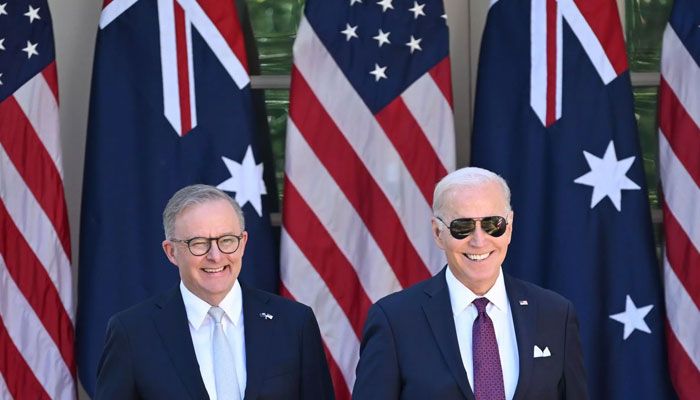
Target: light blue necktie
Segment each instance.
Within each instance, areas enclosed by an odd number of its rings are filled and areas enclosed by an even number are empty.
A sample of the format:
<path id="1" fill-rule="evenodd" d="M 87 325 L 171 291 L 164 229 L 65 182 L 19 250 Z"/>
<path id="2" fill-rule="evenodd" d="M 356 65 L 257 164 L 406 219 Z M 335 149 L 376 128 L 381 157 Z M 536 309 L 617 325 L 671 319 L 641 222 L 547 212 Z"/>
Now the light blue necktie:
<path id="1" fill-rule="evenodd" d="M 225 313 L 223 309 L 213 305 L 207 313 L 214 319 L 216 323 L 213 335 L 213 342 L 212 351 L 216 392 L 218 400 L 240 400 L 241 398 L 233 354 L 223 330 L 222 319 Z"/>

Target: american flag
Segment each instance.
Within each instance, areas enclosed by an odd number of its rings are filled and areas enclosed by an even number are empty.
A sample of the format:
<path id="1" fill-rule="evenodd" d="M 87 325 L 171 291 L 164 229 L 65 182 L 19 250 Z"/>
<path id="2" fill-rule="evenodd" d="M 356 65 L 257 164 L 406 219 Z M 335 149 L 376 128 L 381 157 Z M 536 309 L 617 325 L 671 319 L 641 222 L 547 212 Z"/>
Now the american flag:
<path id="1" fill-rule="evenodd" d="M 44 398 L 71 399 L 76 397 L 74 343 L 74 312 L 70 258 L 70 239 L 63 185 L 61 145 L 59 133 L 58 88 L 51 18 L 46 0 L 0 2 L 0 398 L 33 399 Z"/>
<path id="2" fill-rule="evenodd" d="M 661 82 L 659 90 L 659 143 L 660 171 L 663 190 L 663 215 L 665 239 L 664 269 L 667 318 L 666 328 L 671 378 L 676 391 L 681 399 L 695 399 L 700 391 L 700 287 L 700 193 L 700 101 L 697 96 L 700 86 L 700 4 L 691 0 L 675 0 L 669 23 L 664 33 L 661 66 Z"/>
<path id="3" fill-rule="evenodd" d="M 455 167 L 454 134 L 446 18 L 441 0 L 332 0 L 308 0 L 294 47 L 290 108 L 287 132 L 287 156 L 283 216 L 281 277 L 285 294 L 312 307 L 319 321 L 338 398 L 348 398 L 354 382 L 362 330 L 368 307 L 383 296 L 430 277 L 445 265 L 444 256 L 433 240 L 430 229 L 432 194 L 435 183 Z"/>
<path id="4" fill-rule="evenodd" d="M 618 10 L 615 0 L 499 0 L 491 2 L 480 54 L 471 163 L 498 172 L 511 184 L 515 226 L 503 270 L 565 295 L 574 305 L 579 316 L 589 392 L 592 399 L 672 399 L 673 395 L 666 360 L 664 329 L 665 315 L 661 277 L 654 246 L 648 197 L 635 116 L 629 71 Z"/>

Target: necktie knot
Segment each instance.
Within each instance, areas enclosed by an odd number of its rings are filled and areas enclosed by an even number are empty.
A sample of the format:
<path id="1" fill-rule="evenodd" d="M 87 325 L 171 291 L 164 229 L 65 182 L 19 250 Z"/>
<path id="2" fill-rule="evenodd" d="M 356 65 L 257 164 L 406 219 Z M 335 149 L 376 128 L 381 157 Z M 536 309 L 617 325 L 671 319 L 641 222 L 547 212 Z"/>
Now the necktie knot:
<path id="1" fill-rule="evenodd" d="M 485 297 L 481 297 L 474 300 L 473 303 L 477 309 L 478 313 L 481 314 L 485 313 L 485 309 L 488 304 L 489 304 L 489 300 Z"/>
<path id="2" fill-rule="evenodd" d="M 217 306 L 212 306 L 208 312 L 209 315 L 214 319 L 217 324 L 221 324 L 222 319 L 224 314 L 225 314 L 224 310 Z"/>

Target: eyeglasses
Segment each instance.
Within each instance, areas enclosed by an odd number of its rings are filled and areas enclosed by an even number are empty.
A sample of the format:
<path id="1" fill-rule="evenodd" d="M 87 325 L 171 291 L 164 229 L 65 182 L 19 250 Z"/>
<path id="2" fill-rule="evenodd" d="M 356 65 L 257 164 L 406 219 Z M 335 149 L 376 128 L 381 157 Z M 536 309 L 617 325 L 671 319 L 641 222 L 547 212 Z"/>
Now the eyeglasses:
<path id="1" fill-rule="evenodd" d="M 212 241 L 216 241 L 218 249 L 223 253 L 228 254 L 234 253 L 239 248 L 241 239 L 243 238 L 243 235 L 229 235 L 231 234 L 213 238 L 201 237 L 195 237 L 187 240 L 169 239 L 170 241 L 180 243 L 186 243 L 191 254 L 195 256 L 201 256 L 206 254 L 210 251 Z"/>
<path id="2" fill-rule="evenodd" d="M 476 228 L 476 221 L 481 221 L 481 228 L 488 234 L 493 237 L 500 237 L 505 233 L 507 226 L 506 218 L 499 216 L 486 216 L 488 217 L 476 218 L 458 218 L 451 221 L 449 225 L 443 221 L 440 217 L 435 217 L 441 222 L 448 227 L 452 236 L 456 239 L 461 240 L 473 233 Z"/>

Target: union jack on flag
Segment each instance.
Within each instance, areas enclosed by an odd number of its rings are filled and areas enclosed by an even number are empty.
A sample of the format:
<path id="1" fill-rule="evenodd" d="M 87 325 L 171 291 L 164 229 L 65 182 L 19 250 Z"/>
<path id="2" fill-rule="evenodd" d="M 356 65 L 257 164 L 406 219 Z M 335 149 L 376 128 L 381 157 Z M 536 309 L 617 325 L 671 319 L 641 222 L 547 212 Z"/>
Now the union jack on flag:
<path id="1" fill-rule="evenodd" d="M 445 265 L 444 255 L 434 243 L 430 228 L 432 193 L 435 183 L 455 167 L 454 134 L 446 18 L 441 0 L 391 0 L 373 1 L 351 0 L 308 0 L 295 43 L 287 137 L 283 223 L 281 276 L 284 294 L 313 307 L 317 317 L 327 350 L 337 398 L 346 400 L 354 383 L 362 329 L 369 306 L 382 297 L 433 275 Z"/>
<path id="2" fill-rule="evenodd" d="M 35 399 L 39 398 L 72 399 L 76 397 L 76 363 L 74 353 L 74 309 L 72 284 L 70 236 L 63 184 L 62 152 L 59 131 L 58 87 L 51 17 L 46 0 L 0 2 L 0 399 Z"/>

